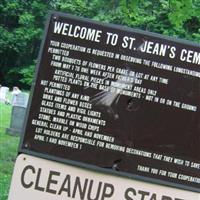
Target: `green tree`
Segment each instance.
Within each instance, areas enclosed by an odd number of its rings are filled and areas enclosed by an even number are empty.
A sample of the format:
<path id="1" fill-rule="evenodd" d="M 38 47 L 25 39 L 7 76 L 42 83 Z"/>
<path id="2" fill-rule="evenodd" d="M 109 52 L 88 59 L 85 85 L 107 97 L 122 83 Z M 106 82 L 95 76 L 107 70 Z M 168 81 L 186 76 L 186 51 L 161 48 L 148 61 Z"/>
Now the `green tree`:
<path id="1" fill-rule="evenodd" d="M 111 1 L 103 0 L 76 0 L 72 1 L 60 0 L 54 0 L 54 7 L 58 10 L 74 14 L 80 16 L 88 17 L 96 20 L 118 24 L 125 25 L 130 27 L 137 28 L 167 35 L 175 37 L 183 38 L 199 42 L 200 14 L 200 0 L 109 0 Z"/>
<path id="2" fill-rule="evenodd" d="M 12 85 L 15 83 L 19 85 L 20 84 L 19 80 L 23 77 L 20 73 L 20 69 L 33 64 L 33 61 L 37 56 L 41 38 L 43 28 L 46 14 L 48 8 L 44 1 L 34 0 L 27 1 L 19 0 L 10 0 L 6 1 L 2 1 L 0 4 L 0 60 L 0 69 L 1 81 L 7 85 Z M 26 86 L 26 84 L 21 83 L 21 86 Z"/>

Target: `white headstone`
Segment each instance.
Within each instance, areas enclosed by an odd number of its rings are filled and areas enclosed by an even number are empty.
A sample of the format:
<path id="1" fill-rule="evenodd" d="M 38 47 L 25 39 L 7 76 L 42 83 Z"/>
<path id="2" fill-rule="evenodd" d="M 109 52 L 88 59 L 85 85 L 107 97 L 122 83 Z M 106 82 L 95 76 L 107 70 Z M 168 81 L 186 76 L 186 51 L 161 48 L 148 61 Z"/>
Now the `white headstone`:
<path id="1" fill-rule="evenodd" d="M 9 88 L 7 87 L 1 87 L 0 90 L 0 102 L 6 102 L 7 92 L 8 94 Z"/>

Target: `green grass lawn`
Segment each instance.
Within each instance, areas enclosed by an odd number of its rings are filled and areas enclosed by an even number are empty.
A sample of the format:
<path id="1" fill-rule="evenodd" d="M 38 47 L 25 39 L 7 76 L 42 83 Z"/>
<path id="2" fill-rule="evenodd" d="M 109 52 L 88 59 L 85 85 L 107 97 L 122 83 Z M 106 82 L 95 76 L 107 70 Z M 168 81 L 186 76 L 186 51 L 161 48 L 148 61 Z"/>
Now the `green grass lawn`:
<path id="1" fill-rule="evenodd" d="M 18 147 L 19 141 L 19 137 L 11 136 L 6 134 L 6 128 L 10 127 L 10 122 L 12 106 L 10 105 L 6 105 L 2 103 L 0 103 L 0 200 L 6 200 L 8 199 L 8 195 L 11 178 L 14 165 L 17 154 Z"/>

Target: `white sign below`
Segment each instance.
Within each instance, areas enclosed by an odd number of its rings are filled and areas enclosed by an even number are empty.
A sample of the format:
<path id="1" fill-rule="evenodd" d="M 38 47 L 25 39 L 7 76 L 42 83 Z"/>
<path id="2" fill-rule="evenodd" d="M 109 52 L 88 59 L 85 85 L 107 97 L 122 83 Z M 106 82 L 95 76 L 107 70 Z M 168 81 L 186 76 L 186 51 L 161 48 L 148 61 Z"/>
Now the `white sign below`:
<path id="1" fill-rule="evenodd" d="M 76 167 L 63 164 L 39 158 L 23 154 L 18 156 L 15 166 L 9 196 L 9 200 L 75 200 L 200 200 L 200 194 L 193 192 L 147 183 L 130 179 L 87 170 Z"/>

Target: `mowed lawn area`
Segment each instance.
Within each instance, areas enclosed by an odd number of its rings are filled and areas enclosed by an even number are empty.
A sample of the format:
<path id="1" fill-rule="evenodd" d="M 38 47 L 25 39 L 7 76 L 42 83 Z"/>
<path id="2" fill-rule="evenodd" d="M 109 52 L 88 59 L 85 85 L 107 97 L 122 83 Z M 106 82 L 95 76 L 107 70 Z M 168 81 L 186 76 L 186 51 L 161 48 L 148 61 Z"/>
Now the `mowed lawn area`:
<path id="1" fill-rule="evenodd" d="M 10 122 L 12 107 L 11 105 L 4 105 L 6 104 L 0 102 L 0 200 L 6 200 L 8 199 L 8 195 L 12 174 L 14 165 L 17 154 L 18 146 L 20 138 L 15 136 L 11 136 L 6 134 L 6 128 L 10 127 Z"/>

